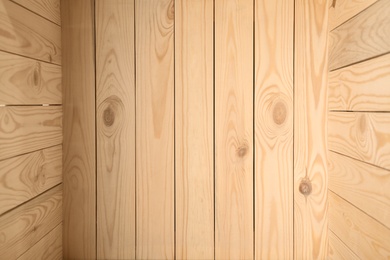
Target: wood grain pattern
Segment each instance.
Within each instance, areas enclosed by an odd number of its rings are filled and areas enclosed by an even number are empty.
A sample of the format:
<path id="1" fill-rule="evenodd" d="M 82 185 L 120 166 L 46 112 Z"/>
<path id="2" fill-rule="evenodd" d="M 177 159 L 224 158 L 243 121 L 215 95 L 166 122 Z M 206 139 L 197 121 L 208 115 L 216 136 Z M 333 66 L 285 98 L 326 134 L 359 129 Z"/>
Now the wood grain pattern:
<path id="1" fill-rule="evenodd" d="M 294 259 L 326 259 L 328 252 L 327 197 L 328 183 L 327 170 L 327 118 L 326 114 L 327 108 L 327 99 L 328 57 L 327 53 L 328 31 L 328 1 L 297 0 L 295 4 L 295 40 L 294 107 Z M 310 195 L 304 195 L 299 191 L 302 180 L 308 180 L 311 184 L 312 189 Z"/>
<path id="2" fill-rule="evenodd" d="M 61 24 L 60 11 L 60 0 L 10 0 L 22 6 L 43 17 L 59 25 Z"/>
<path id="3" fill-rule="evenodd" d="M 368 113 L 358 112 L 354 113 L 342 112 L 331 112 L 329 115 L 329 132 L 328 137 L 329 149 L 349 156 L 362 161 L 366 162 L 388 169 L 390 169 L 390 113 Z"/>
<path id="4" fill-rule="evenodd" d="M 61 64 L 61 28 L 58 26 L 14 3 L 10 1 L 0 1 L 0 22 L 1 26 L 0 35 L 0 50 L 5 51 L 56 64 Z"/>
<path id="5" fill-rule="evenodd" d="M 62 250 L 62 224 L 60 224 L 47 234 L 38 242 L 34 245 L 22 255 L 17 260 L 29 260 L 33 259 L 46 260 L 59 260 L 63 259 Z"/>
<path id="6" fill-rule="evenodd" d="M 329 68 L 332 70 L 386 53 L 390 51 L 390 6 L 387 0 L 380 0 L 355 17 L 334 30 L 330 34 L 330 43 Z"/>
<path id="7" fill-rule="evenodd" d="M 328 259 L 335 260 L 359 260 L 360 258 L 353 253 L 335 234 L 331 231 L 329 233 L 329 254 Z"/>
<path id="8" fill-rule="evenodd" d="M 390 54 L 382 56 L 341 69 L 329 73 L 329 95 L 328 99 L 329 105 L 329 110 L 342 110 L 365 111 L 390 111 Z"/>
<path id="9" fill-rule="evenodd" d="M 39 196 L 14 210 L 1 216 L 0 217 L 0 229 L 1 233 L 0 254 L 0 259 L 15 259 L 21 255 L 41 239 L 51 230 L 61 223 L 62 217 L 62 185 L 60 185 Z"/>
<path id="10" fill-rule="evenodd" d="M 253 259 L 253 254 L 253 161 L 253 33 L 253 0 L 236 1 L 232 0 L 216 0 L 215 5 L 215 139 L 215 233 L 215 259 Z"/>
<path id="11" fill-rule="evenodd" d="M 62 146 L 60 145 L 54 147 L 23 155 L 2 161 L 0 161 L 0 215 L 5 212 L 23 203 L 62 182 Z"/>
<path id="12" fill-rule="evenodd" d="M 48 147 L 54 146 L 62 143 L 62 107 L 58 106 L 51 106 L 45 107 L 41 106 L 31 107 L 0 107 L 0 160 L 2 160 L 22 154 L 31 152 Z"/>
<path id="13" fill-rule="evenodd" d="M 96 103 L 97 109 L 97 259 L 135 259 L 135 137 L 135 115 L 134 24 L 134 1 L 120 0 L 96 0 L 96 35 L 97 99 Z"/>
<path id="14" fill-rule="evenodd" d="M 390 230 L 366 214 L 331 192 L 329 194 L 329 229 L 333 232 L 361 259 L 390 259 Z"/>
<path id="15" fill-rule="evenodd" d="M 63 253 L 65 259 L 96 259 L 96 178 L 95 109 L 95 61 L 94 38 L 94 0 L 63 0 L 61 4 L 62 22 L 62 36 L 64 49 L 63 70 L 64 137 L 63 151 L 64 182 L 64 222 Z"/>
<path id="16" fill-rule="evenodd" d="M 293 259 L 293 57 L 294 1 L 257 1 L 255 12 L 255 78 L 255 129 L 256 135 L 255 160 L 255 211 L 255 253 L 256 259 Z"/>
<path id="17" fill-rule="evenodd" d="M 175 53 L 176 83 L 175 88 L 176 100 L 175 126 L 176 146 L 176 258 L 181 259 L 214 259 L 214 194 L 213 129 L 213 2 L 206 0 L 190 0 L 188 1 L 175 1 Z"/>
<path id="18" fill-rule="evenodd" d="M 136 8 L 136 17 L 135 21 L 136 29 L 136 128 L 136 215 L 137 223 L 136 232 L 137 250 L 136 259 L 174 259 L 174 2 L 170 0 L 137 0 L 135 4 Z"/>
<path id="19" fill-rule="evenodd" d="M 37 61 L 32 59 L 22 57 L 8 53 L 0 52 L 0 104 L 10 105 L 8 104 L 16 105 L 21 104 L 25 105 L 32 104 L 62 104 L 62 88 L 61 77 L 62 75 L 60 66 Z"/>

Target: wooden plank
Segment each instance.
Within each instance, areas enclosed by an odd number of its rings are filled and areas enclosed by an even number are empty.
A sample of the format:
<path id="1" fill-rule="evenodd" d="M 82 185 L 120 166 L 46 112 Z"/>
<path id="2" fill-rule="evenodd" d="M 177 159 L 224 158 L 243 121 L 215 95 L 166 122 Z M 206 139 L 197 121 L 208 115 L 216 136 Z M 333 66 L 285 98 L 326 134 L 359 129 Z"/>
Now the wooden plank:
<path id="1" fill-rule="evenodd" d="M 175 88 L 176 100 L 175 126 L 176 142 L 176 258 L 181 259 L 214 259 L 214 185 L 213 138 L 213 2 L 206 0 L 190 0 L 188 1 L 175 1 L 175 53 L 176 83 Z"/>
<path id="2" fill-rule="evenodd" d="M 26 58 L 8 53 L 0 52 L 0 104 L 10 105 L 21 104 L 25 105 L 32 104 L 62 104 L 62 85 L 61 78 L 62 74 L 60 66 L 37 61 L 32 59 Z"/>
<path id="3" fill-rule="evenodd" d="M 347 155 L 356 159 L 366 162 L 388 169 L 390 168 L 390 113 L 369 113 L 357 112 L 353 113 L 343 112 L 331 112 L 329 115 L 329 130 L 328 137 L 329 149 L 336 152 Z"/>
<path id="4" fill-rule="evenodd" d="M 134 1 L 120 0 L 96 0 L 96 40 L 97 110 L 97 259 L 135 259 L 135 253 L 135 113 L 134 26 Z"/>
<path id="5" fill-rule="evenodd" d="M 286 1 L 282 0 L 268 1 L 256 1 L 255 18 L 255 71 L 256 75 L 255 92 L 255 161 L 255 255 L 255 259 L 293 259 L 293 253 L 293 49 L 294 1 Z"/>
<path id="6" fill-rule="evenodd" d="M 0 50 L 13 53 L 48 62 L 57 64 L 61 64 L 61 28 L 57 25 L 56 25 L 18 5 L 10 1 L 1 1 L 0 6 L 0 22 L 1 26 L 0 35 Z"/>
<path id="7" fill-rule="evenodd" d="M 329 194 L 329 228 L 361 259 L 390 259 L 390 230 L 366 214 L 331 192 Z"/>
<path id="8" fill-rule="evenodd" d="M 327 200 L 328 183 L 327 168 L 327 141 L 326 137 L 327 121 L 327 99 L 328 57 L 327 53 L 328 31 L 328 1 L 296 0 L 295 5 L 295 29 L 294 110 L 294 259 L 326 259 L 328 253 Z"/>
<path id="9" fill-rule="evenodd" d="M 42 107 L 44 106 L 28 107 L 25 106 L 21 107 L 14 106 L 16 107 L 0 107 L 0 160 L 2 160 L 48 147 L 60 144 L 62 143 L 62 106 L 52 106 Z"/>
<path id="10" fill-rule="evenodd" d="M 253 259 L 253 199 L 254 195 L 253 186 L 253 68 L 253 0 L 216 0 L 215 5 L 215 147 L 215 253 L 215 259 Z"/>
<path id="11" fill-rule="evenodd" d="M 59 25 L 61 24 L 60 11 L 60 0 L 10 0 L 20 5 L 41 16 Z"/>
<path id="12" fill-rule="evenodd" d="M 65 259 L 96 259 L 96 158 L 95 129 L 96 125 L 95 116 L 95 85 L 94 14 L 94 0 L 63 0 L 61 4 L 62 19 L 62 36 L 64 49 L 63 72 L 64 120 L 64 143 L 63 147 L 64 155 L 64 222 L 63 253 Z"/>
<path id="13" fill-rule="evenodd" d="M 329 254 L 328 259 L 335 260 L 359 260 L 360 258 L 356 256 L 354 252 L 353 252 L 339 239 L 331 230 L 329 233 Z"/>
<path id="14" fill-rule="evenodd" d="M 330 34 L 330 43 L 329 68 L 332 70 L 365 60 L 388 52 L 390 51 L 390 6 L 387 0 L 380 0 L 355 17 L 334 30 Z"/>
<path id="15" fill-rule="evenodd" d="M 329 152 L 329 189 L 365 212 L 385 225 L 390 229 L 390 171 L 357 161 L 348 157 L 333 152 Z"/>
<path id="16" fill-rule="evenodd" d="M 379 0 L 331 0 L 332 5 L 329 11 L 329 29 L 330 31 L 352 18 Z"/>
<path id="17" fill-rule="evenodd" d="M 48 260 L 59 260 L 63 259 L 62 252 L 62 224 L 60 224 L 56 227 L 46 235 L 38 242 L 28 250 L 24 254 L 17 259 L 19 260 L 29 260 L 33 259 Z"/>
<path id="18" fill-rule="evenodd" d="M 136 217 L 137 221 L 136 232 L 137 250 L 136 259 L 174 259 L 174 253 L 174 0 L 139 0 L 135 2 L 136 8 L 135 16 L 136 34 L 136 128 Z"/>
<path id="19" fill-rule="evenodd" d="M 0 244 L 0 259 L 15 259 L 21 255 L 40 240 L 42 238 L 51 230 L 61 223 L 62 217 L 62 185 L 60 185 L 39 196 L 10 212 L 0 216 L 1 243 Z"/>
<path id="20" fill-rule="evenodd" d="M 54 147 L 23 155 L 2 161 L 0 161 L 0 214 L 1 214 L 31 199 L 49 189 L 62 182 L 62 146 L 60 145 Z"/>
<path id="21" fill-rule="evenodd" d="M 341 69 L 329 73 L 329 94 L 328 98 L 330 110 L 342 110 L 365 111 L 390 111 L 390 54 L 382 56 Z"/>

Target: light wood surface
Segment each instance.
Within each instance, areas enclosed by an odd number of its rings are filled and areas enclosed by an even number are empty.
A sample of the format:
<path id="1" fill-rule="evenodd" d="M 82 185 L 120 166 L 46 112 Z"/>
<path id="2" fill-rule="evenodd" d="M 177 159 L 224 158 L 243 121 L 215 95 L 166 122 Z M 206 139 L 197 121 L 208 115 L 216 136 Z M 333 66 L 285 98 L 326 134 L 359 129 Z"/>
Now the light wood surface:
<path id="1" fill-rule="evenodd" d="M 61 64 L 61 31 L 60 27 L 45 19 L 14 3 L 8 0 L 0 2 L 0 22 L 1 26 L 0 39 L 0 50 L 5 51 L 40 60 L 57 64 Z"/>
<path id="2" fill-rule="evenodd" d="M 96 15 L 96 38 L 97 108 L 97 259 L 135 259 L 135 108 L 134 31 L 134 1 L 120 0 L 97 0 L 95 9 Z"/>
<path id="3" fill-rule="evenodd" d="M 297 0 L 295 4 L 295 37 L 294 100 L 294 222 L 294 259 L 326 259 L 328 253 L 327 196 L 327 179 L 327 142 L 326 138 L 327 120 L 326 114 L 327 108 L 327 100 L 328 56 L 327 52 L 328 32 L 328 1 Z M 299 191 L 302 180 L 308 180 L 312 188 L 310 195 L 304 195 Z"/>
<path id="4" fill-rule="evenodd" d="M 62 75 L 60 66 L 46 63 L 3 52 L 0 52 L 0 104 L 9 105 L 24 104 L 22 105 L 41 104 L 62 104 L 62 88 L 61 77 Z"/>
<path id="5" fill-rule="evenodd" d="M 335 260 L 359 260 L 360 258 L 353 253 L 335 234 L 331 231 L 329 233 L 329 254 L 328 259 Z"/>
<path id="6" fill-rule="evenodd" d="M 253 187 L 253 90 L 253 0 L 236 1 L 232 0 L 216 0 L 215 5 L 215 147 L 215 254 L 215 259 L 253 259 L 253 198 L 254 194 Z"/>
<path id="7" fill-rule="evenodd" d="M 1 161 L 0 162 L 0 215 L 5 212 L 35 197 L 36 196 L 62 182 L 62 146 L 60 145 L 49 148 Z"/>
<path id="8" fill-rule="evenodd" d="M 41 239 L 51 230 L 61 223 L 62 217 L 62 185 L 59 185 L 40 196 L 24 204 L 12 211 L 1 216 L 0 217 L 1 242 L 0 245 L 0 259 L 15 259 L 21 255 Z"/>
<path id="9" fill-rule="evenodd" d="M 61 4 L 62 22 L 62 36 L 64 49 L 63 84 L 64 126 L 63 160 L 64 174 L 64 220 L 63 253 L 65 259 L 96 259 L 96 179 L 95 108 L 95 76 L 94 25 L 94 8 L 92 0 L 63 0 Z"/>
<path id="10" fill-rule="evenodd" d="M 41 16 L 59 25 L 60 25 L 61 21 L 60 14 L 60 0 L 10 0 Z"/>
<path id="11" fill-rule="evenodd" d="M 213 128 L 213 2 L 206 0 L 175 1 L 175 73 L 176 77 L 175 92 L 175 103 L 176 171 L 176 259 L 213 259 L 214 255 L 214 193 Z"/>
<path id="12" fill-rule="evenodd" d="M 135 4 L 136 8 L 135 16 L 136 38 L 136 146 L 136 236 L 137 250 L 136 255 L 137 259 L 172 259 L 174 255 L 174 2 L 170 0 L 137 0 Z"/>
<path id="13" fill-rule="evenodd" d="M 256 1 L 255 18 L 255 126 L 256 135 L 255 140 L 256 144 L 255 153 L 255 259 L 293 259 L 293 44 L 294 14 L 294 1 Z"/>
<path id="14" fill-rule="evenodd" d="M 342 110 L 365 111 L 390 111 L 390 53 L 373 59 L 331 72 L 329 74 L 329 110 Z"/>

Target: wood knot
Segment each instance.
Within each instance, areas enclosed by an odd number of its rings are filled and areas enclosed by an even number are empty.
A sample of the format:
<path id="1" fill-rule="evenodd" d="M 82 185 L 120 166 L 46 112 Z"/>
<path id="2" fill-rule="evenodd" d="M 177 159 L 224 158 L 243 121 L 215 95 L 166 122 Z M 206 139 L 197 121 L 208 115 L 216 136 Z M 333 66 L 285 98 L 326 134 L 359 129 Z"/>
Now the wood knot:
<path id="1" fill-rule="evenodd" d="M 242 158 L 245 157 L 245 156 L 248 152 L 248 146 L 246 145 L 245 145 L 238 147 L 238 148 L 236 152 L 238 156 L 238 157 Z"/>
<path id="2" fill-rule="evenodd" d="M 284 123 L 287 116 L 287 109 L 284 103 L 280 101 L 281 102 L 276 103 L 273 110 L 273 118 L 274 122 L 278 125 L 280 125 Z"/>
<path id="3" fill-rule="evenodd" d="M 115 114 L 113 110 L 112 110 L 110 106 L 108 106 L 104 111 L 103 116 L 103 120 L 105 125 L 109 127 L 113 125 L 115 120 Z"/>
<path id="4" fill-rule="evenodd" d="M 304 195 L 305 196 L 306 196 L 310 195 L 312 190 L 312 186 L 311 182 L 309 178 L 306 177 L 302 179 L 300 183 L 299 188 L 300 193 Z"/>
<path id="5" fill-rule="evenodd" d="M 40 83 L 40 65 L 38 62 L 37 65 L 34 71 L 33 76 L 33 82 L 34 86 L 38 86 Z"/>

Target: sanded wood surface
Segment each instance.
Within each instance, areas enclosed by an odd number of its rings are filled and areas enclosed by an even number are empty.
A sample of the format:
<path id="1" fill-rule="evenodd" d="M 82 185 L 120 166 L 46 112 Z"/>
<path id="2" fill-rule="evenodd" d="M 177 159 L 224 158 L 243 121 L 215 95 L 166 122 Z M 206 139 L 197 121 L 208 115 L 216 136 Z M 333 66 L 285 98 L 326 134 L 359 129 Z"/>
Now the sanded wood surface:
<path id="1" fill-rule="evenodd" d="M 135 123 L 135 97 L 134 42 L 134 1 L 120 0 L 96 0 L 96 38 L 97 98 L 96 102 L 97 112 L 97 259 L 135 259 L 135 253 Z"/>
<path id="2" fill-rule="evenodd" d="M 327 184 L 328 180 L 327 171 L 327 142 L 326 138 L 327 120 L 326 114 L 327 108 L 327 100 L 328 56 L 327 52 L 328 32 L 328 1 L 296 0 L 295 5 L 295 41 L 294 108 L 294 259 L 326 259 L 328 253 L 327 194 L 328 189 Z M 308 187 L 303 180 L 307 180 L 311 185 L 311 192 L 306 196 L 299 191 L 301 185 Z"/>
<path id="3" fill-rule="evenodd" d="M 60 66 L 39 61 L 3 52 L 0 52 L 0 104 L 11 105 L 21 104 L 25 105 L 38 104 L 62 104 L 62 87 L 61 78 L 62 74 Z"/>
<path id="4" fill-rule="evenodd" d="M 216 0 L 215 6 L 215 149 L 215 259 L 253 259 L 253 254 L 253 177 L 253 65 L 253 0 L 236 1 L 232 0 Z"/>
<path id="5" fill-rule="evenodd" d="M 136 255 L 137 259 L 172 259 L 174 255 L 174 4 L 173 0 L 136 0 L 135 24 L 136 30 L 136 138 L 136 215 L 137 222 L 136 231 L 137 250 Z"/>
<path id="6" fill-rule="evenodd" d="M 62 146 L 60 145 L 31 153 L 0 161 L 0 214 L 11 209 L 36 196 L 62 182 Z"/>
<path id="7" fill-rule="evenodd" d="M 333 71 L 329 73 L 329 95 L 328 99 L 329 105 L 329 110 L 342 110 L 365 111 L 390 111 L 390 53 L 370 60 L 337 70 Z"/>
<path id="8" fill-rule="evenodd" d="M 329 194 L 329 229 L 333 232 L 361 259 L 390 259 L 390 230 L 381 224 L 341 198 L 336 195 L 331 191 Z"/>
<path id="9" fill-rule="evenodd" d="M 49 21 L 8 0 L 0 2 L 0 22 L 1 26 L 0 35 L 0 50 L 9 52 L 52 63 L 61 64 L 61 28 Z"/>
<path id="10" fill-rule="evenodd" d="M 61 21 L 60 14 L 60 0 L 10 0 L 20 5 L 41 16 L 59 25 L 60 25 Z"/>
<path id="11" fill-rule="evenodd" d="M 62 217 L 62 185 L 59 185 L 40 196 L 26 203 L 12 211 L 1 216 L 0 217 L 1 242 L 0 245 L 0 259 L 15 259 L 21 255 L 41 239 L 51 230 L 61 223 Z"/>
<path id="12" fill-rule="evenodd" d="M 329 68 L 332 70 L 354 63 L 361 61 L 386 53 L 390 52 L 390 5 L 388 0 L 380 0 L 355 17 L 334 30 L 330 34 L 330 44 L 329 49 L 330 53 L 329 58 Z"/>
<path id="13" fill-rule="evenodd" d="M 62 106 L 50 106 L 46 107 L 40 106 L 31 107 L 21 106 L 16 106 L 14 107 L 0 107 L 0 160 L 2 160 L 22 154 L 31 152 L 48 147 L 54 146 L 62 143 Z"/>
<path id="14" fill-rule="evenodd" d="M 255 259 L 293 259 L 293 57 L 294 1 L 256 1 L 255 18 L 255 110 L 255 128 L 256 134 L 255 161 Z"/>
<path id="15" fill-rule="evenodd" d="M 331 231 L 329 233 L 329 252 L 328 259 L 335 260 L 359 260 L 360 258 L 353 253 L 335 234 Z"/>
<path id="16" fill-rule="evenodd" d="M 214 175 L 213 148 L 213 2 L 206 0 L 190 0 L 188 1 L 175 1 L 175 53 L 176 83 L 175 88 L 176 100 L 175 126 L 176 142 L 176 259 L 214 259 L 214 187 L 213 179 Z"/>

